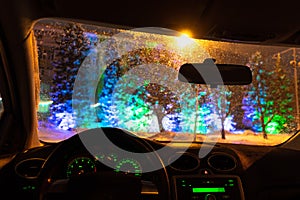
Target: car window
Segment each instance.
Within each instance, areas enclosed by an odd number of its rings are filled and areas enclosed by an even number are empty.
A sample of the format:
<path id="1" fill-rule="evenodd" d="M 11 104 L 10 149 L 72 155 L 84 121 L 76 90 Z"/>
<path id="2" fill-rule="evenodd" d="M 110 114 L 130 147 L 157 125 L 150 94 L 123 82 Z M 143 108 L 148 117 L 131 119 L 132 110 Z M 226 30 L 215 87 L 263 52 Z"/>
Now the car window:
<path id="1" fill-rule="evenodd" d="M 41 140 L 56 141 L 63 140 L 83 130 L 99 127 L 117 127 L 130 130 L 140 137 L 146 137 L 161 141 L 174 139 L 187 141 L 195 139 L 201 142 L 205 137 L 217 135 L 219 142 L 270 145 L 278 144 L 286 140 L 294 134 L 299 126 L 297 72 L 290 62 L 300 53 L 299 49 L 281 46 L 263 46 L 233 42 L 203 40 L 193 39 L 183 35 L 173 35 L 171 30 L 155 28 L 147 28 L 130 30 L 106 25 L 95 25 L 49 19 L 37 21 L 34 28 L 37 44 L 39 60 L 41 85 L 40 100 L 38 112 L 39 120 L 39 135 Z M 214 58 L 219 63 L 226 63 L 246 65 L 252 70 L 253 83 L 245 86 L 225 86 L 211 87 L 207 85 L 195 85 L 179 82 L 177 78 L 179 67 L 185 63 L 199 63 L 209 58 Z"/>

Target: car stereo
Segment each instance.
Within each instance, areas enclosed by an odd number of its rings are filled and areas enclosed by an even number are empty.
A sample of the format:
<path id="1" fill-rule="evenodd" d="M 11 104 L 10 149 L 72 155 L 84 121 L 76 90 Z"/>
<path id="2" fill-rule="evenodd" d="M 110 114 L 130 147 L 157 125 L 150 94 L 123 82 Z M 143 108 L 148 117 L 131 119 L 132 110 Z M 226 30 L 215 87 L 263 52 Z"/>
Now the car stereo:
<path id="1" fill-rule="evenodd" d="M 194 176 L 186 175 L 184 176 L 174 176 L 173 179 L 175 187 L 175 194 L 177 200 L 244 200 L 244 196 L 241 181 L 238 176 L 226 175 L 216 175 Z"/>

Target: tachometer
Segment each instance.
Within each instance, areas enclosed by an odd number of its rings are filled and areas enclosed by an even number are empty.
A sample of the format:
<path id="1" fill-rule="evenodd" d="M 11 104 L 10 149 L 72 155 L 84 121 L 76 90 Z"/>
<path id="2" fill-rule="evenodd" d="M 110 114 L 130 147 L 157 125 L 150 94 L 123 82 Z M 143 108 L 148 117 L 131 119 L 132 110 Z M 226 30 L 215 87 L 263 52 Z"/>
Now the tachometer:
<path id="1" fill-rule="evenodd" d="M 136 176 L 141 176 L 142 170 L 141 166 L 139 162 L 131 158 L 124 158 L 126 159 L 121 159 L 117 164 L 115 168 L 115 171 L 118 172 L 131 173 L 135 175 Z"/>
<path id="2" fill-rule="evenodd" d="M 96 159 L 105 164 L 110 164 L 114 165 L 118 160 L 118 156 L 116 154 L 112 153 L 108 154 L 110 155 L 100 154 L 95 156 Z"/>
<path id="3" fill-rule="evenodd" d="M 83 174 L 86 173 L 92 172 L 96 172 L 96 167 L 95 163 L 91 158 L 85 157 L 78 157 L 70 161 L 67 167 L 67 177 L 70 177 Z"/>

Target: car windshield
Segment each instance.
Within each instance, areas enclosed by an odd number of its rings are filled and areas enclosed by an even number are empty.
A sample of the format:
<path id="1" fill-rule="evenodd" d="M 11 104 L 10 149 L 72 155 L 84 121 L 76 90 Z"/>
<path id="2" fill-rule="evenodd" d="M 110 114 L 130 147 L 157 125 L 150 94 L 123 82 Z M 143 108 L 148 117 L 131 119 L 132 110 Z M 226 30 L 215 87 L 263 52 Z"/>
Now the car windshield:
<path id="1" fill-rule="evenodd" d="M 137 28 L 133 29 L 103 24 L 98 24 L 50 19 L 41 19 L 34 26 L 39 65 L 40 85 L 40 98 L 38 110 L 39 134 L 40 141 L 53 142 L 64 140 L 84 130 L 100 127 L 116 127 L 125 129 L 130 131 L 139 137 L 144 137 L 162 142 L 171 141 L 194 141 L 203 142 L 206 138 L 223 143 L 231 143 L 261 145 L 275 145 L 284 142 L 296 132 L 299 126 L 297 57 L 300 49 L 281 46 L 265 46 L 253 44 L 244 44 L 232 41 L 219 41 L 194 39 L 186 34 L 167 29 L 154 27 Z M 249 85 L 224 86 L 192 84 L 178 81 L 178 73 L 180 66 L 186 63 L 201 63 L 208 59 L 215 59 L 215 63 L 247 65 L 251 70 L 253 77 L 253 83 Z"/>

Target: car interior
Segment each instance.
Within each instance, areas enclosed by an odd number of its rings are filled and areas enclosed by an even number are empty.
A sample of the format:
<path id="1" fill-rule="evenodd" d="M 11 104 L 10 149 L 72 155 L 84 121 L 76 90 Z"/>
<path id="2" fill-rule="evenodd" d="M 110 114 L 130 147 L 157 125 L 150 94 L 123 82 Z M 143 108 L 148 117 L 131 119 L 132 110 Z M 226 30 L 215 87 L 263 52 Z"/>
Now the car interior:
<path id="1" fill-rule="evenodd" d="M 298 94 L 300 71 L 300 21 L 298 17 L 300 2 L 296 0 L 287 0 L 283 2 L 257 0 L 247 1 L 230 0 L 224 1 L 209 0 L 165 1 L 105 1 L 87 0 L 80 2 L 65 0 L 1 0 L 0 8 L 0 199 L 31 199 L 36 200 L 76 199 L 207 200 L 300 200 L 300 112 Z"/>

